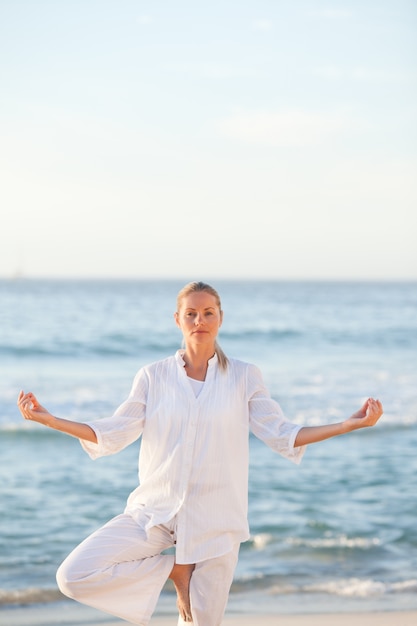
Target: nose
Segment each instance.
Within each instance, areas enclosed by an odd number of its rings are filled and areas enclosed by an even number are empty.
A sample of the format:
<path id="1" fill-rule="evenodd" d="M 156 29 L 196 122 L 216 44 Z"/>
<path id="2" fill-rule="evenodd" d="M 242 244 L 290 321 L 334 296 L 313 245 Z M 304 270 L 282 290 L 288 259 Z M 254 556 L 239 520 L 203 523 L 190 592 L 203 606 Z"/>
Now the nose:
<path id="1" fill-rule="evenodd" d="M 203 315 L 198 313 L 196 316 L 195 320 L 195 324 L 198 325 L 202 324 L 204 321 L 204 317 Z"/>

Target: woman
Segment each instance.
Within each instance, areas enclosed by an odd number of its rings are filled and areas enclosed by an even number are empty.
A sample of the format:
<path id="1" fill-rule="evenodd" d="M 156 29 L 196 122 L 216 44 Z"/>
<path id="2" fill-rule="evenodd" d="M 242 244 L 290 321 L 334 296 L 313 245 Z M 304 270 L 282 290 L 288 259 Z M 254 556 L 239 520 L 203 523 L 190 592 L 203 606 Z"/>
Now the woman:
<path id="1" fill-rule="evenodd" d="M 166 579 L 171 577 L 178 593 L 179 624 L 193 621 L 196 626 L 219 626 L 224 613 L 241 543 L 249 538 L 247 513 L 249 430 L 274 450 L 296 463 L 300 462 L 306 445 L 375 424 L 383 413 L 381 402 L 370 397 L 354 415 L 342 422 L 323 426 L 301 427 L 286 420 L 278 404 L 270 398 L 257 367 L 225 356 L 216 341 L 223 317 L 219 295 L 211 286 L 201 282 L 187 284 L 178 295 L 175 322 L 182 332 L 185 347 L 174 355 L 142 368 L 136 375 L 130 395 L 113 416 L 86 423 L 79 423 L 55 417 L 42 407 L 32 393 L 19 392 L 18 405 L 23 417 L 76 437 L 92 459 L 117 452 L 142 436 L 139 464 L 140 484 L 129 496 L 124 513 L 111 520 L 80 544 L 67 558 L 57 572 L 57 582 L 62 592 L 70 597 L 139 625 L 148 624 Z M 174 546 L 176 555 L 164 552 Z"/>

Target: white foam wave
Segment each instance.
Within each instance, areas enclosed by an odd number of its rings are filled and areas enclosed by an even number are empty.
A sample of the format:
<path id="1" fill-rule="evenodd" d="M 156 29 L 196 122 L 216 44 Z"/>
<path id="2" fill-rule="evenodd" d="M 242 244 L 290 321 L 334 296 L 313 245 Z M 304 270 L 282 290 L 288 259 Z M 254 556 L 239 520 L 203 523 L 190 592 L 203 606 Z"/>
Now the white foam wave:
<path id="1" fill-rule="evenodd" d="M 307 592 L 324 593 L 346 597 L 365 597 L 385 595 L 395 593 L 413 592 L 417 591 L 417 580 L 413 579 L 394 583 L 384 582 L 368 579 L 349 578 L 351 579 L 345 579 L 328 581 L 305 586 L 302 590 Z"/>
<path id="2" fill-rule="evenodd" d="M 322 548 L 350 548 L 369 549 L 369 548 L 380 545 L 381 541 L 377 538 L 372 538 L 356 537 L 350 538 L 344 534 L 332 537 L 330 536 L 312 539 L 306 539 L 295 537 L 286 538 L 286 543 L 296 547 L 303 546 L 301 547 Z"/>
<path id="3" fill-rule="evenodd" d="M 22 605 L 53 602 L 60 600 L 64 597 L 58 589 L 38 588 L 32 587 L 25 589 L 0 589 L 0 605 Z"/>
<path id="4" fill-rule="evenodd" d="M 256 549 L 261 550 L 263 549 L 274 540 L 273 535 L 269 533 L 260 533 L 255 535 L 251 538 L 251 540 L 253 545 Z"/>

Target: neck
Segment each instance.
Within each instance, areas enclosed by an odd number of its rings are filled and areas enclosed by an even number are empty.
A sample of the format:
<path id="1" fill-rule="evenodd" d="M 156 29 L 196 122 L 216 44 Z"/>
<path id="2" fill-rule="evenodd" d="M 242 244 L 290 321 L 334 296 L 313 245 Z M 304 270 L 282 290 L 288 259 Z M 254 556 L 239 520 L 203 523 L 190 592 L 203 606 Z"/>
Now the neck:
<path id="1" fill-rule="evenodd" d="M 209 348 L 200 346 L 198 350 L 194 350 L 191 348 L 187 347 L 183 355 L 183 359 L 185 363 L 185 370 L 188 376 L 197 380 L 205 381 L 208 365 L 208 361 L 214 356 L 215 352 L 214 345 Z"/>

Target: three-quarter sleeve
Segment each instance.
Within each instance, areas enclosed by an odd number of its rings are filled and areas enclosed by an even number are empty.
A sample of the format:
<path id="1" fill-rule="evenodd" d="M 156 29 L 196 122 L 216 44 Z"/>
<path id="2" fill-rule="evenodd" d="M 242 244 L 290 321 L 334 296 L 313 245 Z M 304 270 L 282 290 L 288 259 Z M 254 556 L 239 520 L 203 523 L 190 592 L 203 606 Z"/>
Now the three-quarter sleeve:
<path id="1" fill-rule="evenodd" d="M 307 446 L 294 447 L 295 440 L 298 433 L 302 426 L 291 422 L 286 418 L 279 404 L 270 395 L 263 381 L 262 375 L 260 371 L 255 365 L 248 367 L 247 382 L 249 397 L 249 415 L 250 429 L 253 434 L 276 452 L 287 458 L 295 463 L 299 464 Z"/>
<path id="2" fill-rule="evenodd" d="M 97 443 L 81 440 L 80 441 L 82 447 L 89 455 L 93 459 L 117 453 L 132 443 L 140 437 L 143 431 L 146 414 L 146 401 L 148 385 L 147 382 L 147 377 L 143 370 L 140 370 L 134 380 L 131 391 L 128 398 L 120 405 L 112 416 L 92 421 L 86 422 L 93 430 L 97 437 Z"/>

